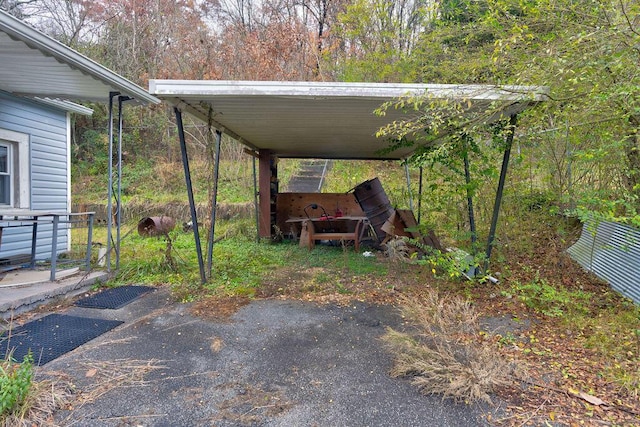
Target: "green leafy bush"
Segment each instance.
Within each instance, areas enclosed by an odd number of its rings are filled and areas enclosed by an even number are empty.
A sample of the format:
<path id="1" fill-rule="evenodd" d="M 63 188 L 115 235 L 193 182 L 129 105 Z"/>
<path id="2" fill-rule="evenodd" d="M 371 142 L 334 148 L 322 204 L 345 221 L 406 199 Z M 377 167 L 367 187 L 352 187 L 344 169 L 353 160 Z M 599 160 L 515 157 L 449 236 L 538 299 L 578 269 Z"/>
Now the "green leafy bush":
<path id="1" fill-rule="evenodd" d="M 0 419 L 10 414 L 22 403 L 29 393 L 32 384 L 33 372 L 33 355 L 30 353 L 24 358 L 22 363 L 13 362 L 9 356 L 4 361 L 0 362 Z"/>
<path id="2" fill-rule="evenodd" d="M 503 291 L 502 294 L 509 297 L 515 296 L 528 307 L 548 317 L 562 317 L 569 312 L 570 313 L 585 314 L 588 310 L 588 304 L 589 300 L 592 296 L 590 293 L 578 290 L 571 290 L 551 285 L 545 279 L 536 278 L 528 283 L 521 283 L 517 282 L 512 285 L 510 291 Z"/>

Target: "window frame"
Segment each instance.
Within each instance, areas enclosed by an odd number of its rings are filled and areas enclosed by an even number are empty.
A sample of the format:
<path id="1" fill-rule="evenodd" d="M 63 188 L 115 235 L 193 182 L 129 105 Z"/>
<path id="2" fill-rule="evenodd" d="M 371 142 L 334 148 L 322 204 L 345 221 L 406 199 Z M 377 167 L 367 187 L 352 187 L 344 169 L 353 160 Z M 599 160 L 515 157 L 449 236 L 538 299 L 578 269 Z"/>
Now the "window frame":
<path id="1" fill-rule="evenodd" d="M 5 207 L 13 207 L 14 205 L 15 178 L 14 171 L 14 155 L 13 144 L 0 139 L 0 147 L 7 148 L 7 171 L 5 172 L 0 171 L 0 176 L 8 176 L 9 180 L 9 199 L 8 203 L 4 203 L 0 199 L 0 208 Z"/>
<path id="2" fill-rule="evenodd" d="M 30 138 L 29 134 L 13 131 L 6 129 L 0 128 L 0 144 L 9 147 L 10 154 L 8 167 L 11 172 L 11 192 L 10 196 L 11 202 L 9 205 L 1 204 L 0 209 L 30 209 L 31 203 L 31 182 L 30 159 Z"/>

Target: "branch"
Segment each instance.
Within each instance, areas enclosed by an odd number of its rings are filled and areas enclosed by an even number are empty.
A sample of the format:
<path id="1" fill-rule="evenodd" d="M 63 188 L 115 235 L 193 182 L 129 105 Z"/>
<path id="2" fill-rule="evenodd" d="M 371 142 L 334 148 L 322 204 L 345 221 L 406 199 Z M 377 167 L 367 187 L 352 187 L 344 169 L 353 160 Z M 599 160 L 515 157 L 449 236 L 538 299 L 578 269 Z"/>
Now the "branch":
<path id="1" fill-rule="evenodd" d="M 620 4 L 623 15 L 624 16 L 627 23 L 631 32 L 640 37 L 640 33 L 636 31 L 635 30 L 631 21 L 625 9 L 623 0 L 620 0 Z"/>

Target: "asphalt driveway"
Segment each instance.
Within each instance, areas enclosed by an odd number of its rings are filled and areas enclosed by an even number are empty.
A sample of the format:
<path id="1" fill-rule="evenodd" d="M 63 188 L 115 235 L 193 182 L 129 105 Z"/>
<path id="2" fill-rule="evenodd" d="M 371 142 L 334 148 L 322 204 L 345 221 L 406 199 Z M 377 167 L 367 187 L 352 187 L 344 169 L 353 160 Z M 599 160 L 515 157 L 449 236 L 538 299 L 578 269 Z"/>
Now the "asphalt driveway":
<path id="1" fill-rule="evenodd" d="M 124 324 L 42 367 L 43 374 L 67 375 L 76 386 L 75 400 L 69 408 L 56 413 L 55 420 L 58 425 L 91 426 L 474 426 L 486 424 L 480 407 L 444 401 L 439 396 L 422 396 L 407 380 L 390 378 L 391 357 L 382 347 L 379 338 L 387 326 L 402 328 L 402 321 L 394 308 L 357 303 L 344 307 L 295 301 L 259 300 L 243 307 L 227 321 L 214 321 L 192 316 L 188 305 L 172 302 L 167 290 L 162 288 L 118 310 L 99 310 L 74 307 L 64 310 L 66 314 L 124 320 Z"/>

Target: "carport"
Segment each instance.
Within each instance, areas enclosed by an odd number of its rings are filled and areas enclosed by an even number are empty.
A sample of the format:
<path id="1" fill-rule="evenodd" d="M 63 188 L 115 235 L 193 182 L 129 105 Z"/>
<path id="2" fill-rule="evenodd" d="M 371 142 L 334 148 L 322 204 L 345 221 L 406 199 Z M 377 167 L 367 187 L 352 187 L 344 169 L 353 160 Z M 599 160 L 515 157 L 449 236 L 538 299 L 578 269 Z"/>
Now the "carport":
<path id="1" fill-rule="evenodd" d="M 433 101 L 451 101 L 463 106 L 462 115 L 477 117 L 479 113 L 487 112 L 482 121 L 488 123 L 508 119 L 510 124 L 506 137 L 504 155 L 487 246 L 487 260 L 490 256 L 518 113 L 546 99 L 548 92 L 547 87 L 512 86 L 375 83 L 231 81 L 150 80 L 150 93 L 174 106 L 182 154 L 202 283 L 207 281 L 190 178 L 189 163 L 181 114 L 188 113 L 215 129 L 217 152 L 220 145 L 221 135 L 225 133 L 247 147 L 247 152 L 254 157 L 254 176 L 259 197 L 256 202 L 258 237 L 263 238 L 271 237 L 275 214 L 272 199 L 277 193 L 277 168 L 273 166 L 276 158 L 362 159 L 371 160 L 405 160 L 419 147 L 402 145 L 389 151 L 389 141 L 376 137 L 379 129 L 393 121 L 421 117 L 428 119 L 424 113 L 411 109 L 388 109 L 385 115 L 373 114 L 382 104 L 407 96 L 424 96 Z M 211 219 L 211 231 L 208 237 L 208 272 L 210 276 L 215 214 L 218 169 L 215 165 Z M 438 134 L 436 140 L 441 140 L 463 130 L 450 128 Z"/>

